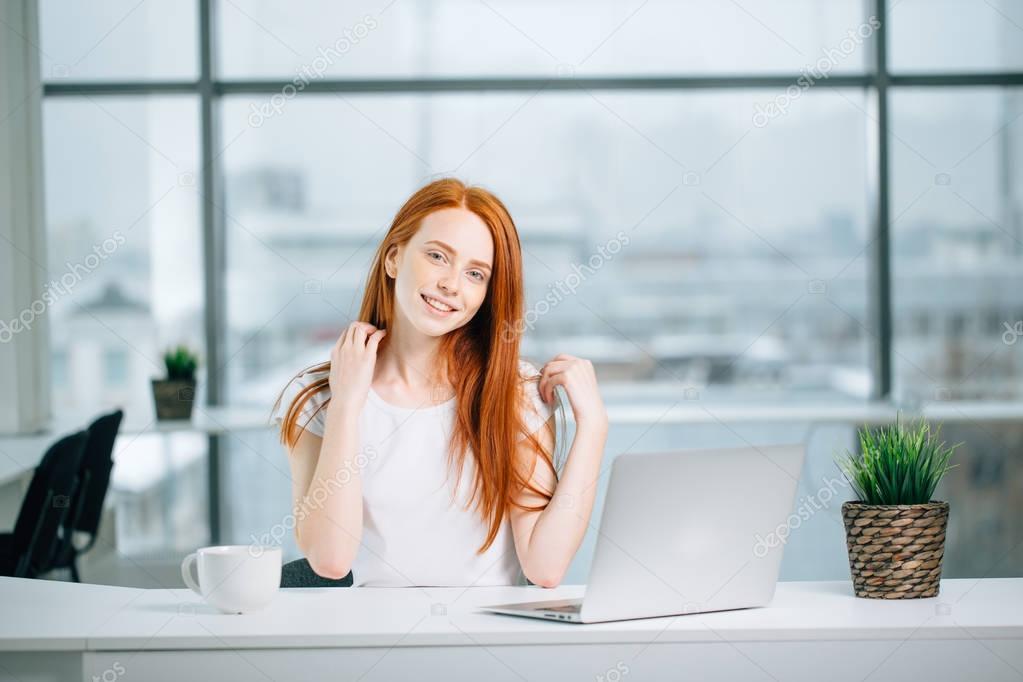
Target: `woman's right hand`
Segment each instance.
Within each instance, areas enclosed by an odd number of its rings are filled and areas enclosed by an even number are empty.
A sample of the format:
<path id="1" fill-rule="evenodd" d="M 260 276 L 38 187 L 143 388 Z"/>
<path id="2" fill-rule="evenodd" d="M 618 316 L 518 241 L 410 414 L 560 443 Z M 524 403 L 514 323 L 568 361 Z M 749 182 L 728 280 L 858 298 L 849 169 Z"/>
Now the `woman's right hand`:
<path id="1" fill-rule="evenodd" d="M 331 395 L 330 407 L 348 411 L 357 416 L 363 408 L 373 378 L 378 346 L 386 331 L 366 322 L 355 321 L 350 324 L 341 335 L 332 350 L 330 359 L 329 384 Z"/>

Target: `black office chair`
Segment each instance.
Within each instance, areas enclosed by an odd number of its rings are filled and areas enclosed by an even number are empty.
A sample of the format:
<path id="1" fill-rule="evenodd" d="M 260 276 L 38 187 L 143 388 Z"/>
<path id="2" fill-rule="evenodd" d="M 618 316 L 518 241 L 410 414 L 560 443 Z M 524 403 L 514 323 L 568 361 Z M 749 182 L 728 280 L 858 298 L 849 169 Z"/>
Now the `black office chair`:
<path id="1" fill-rule="evenodd" d="M 61 542 L 53 563 L 53 568 L 66 568 L 70 570 L 73 582 L 81 582 L 77 565 L 78 557 L 92 549 L 98 537 L 104 502 L 108 490 L 113 464 L 113 448 L 123 416 L 123 411 L 119 409 L 101 416 L 88 427 L 88 436 L 81 462 L 79 473 L 80 484 L 63 526 Z M 86 544 L 80 548 L 74 545 L 75 533 L 87 536 Z"/>
<path id="2" fill-rule="evenodd" d="M 353 575 L 351 571 L 344 577 L 340 579 L 332 579 L 323 577 L 315 573 L 305 558 L 301 558 L 284 564 L 282 568 L 280 587 L 284 588 L 295 587 L 351 587 L 353 583 Z"/>
<path id="3" fill-rule="evenodd" d="M 81 461 L 88 435 L 85 430 L 63 437 L 48 449 L 36 469 L 22 503 L 13 532 L 0 534 L 0 575 L 16 577 L 36 578 L 52 569 L 53 560 L 61 541 L 60 532 L 76 492 Z"/>

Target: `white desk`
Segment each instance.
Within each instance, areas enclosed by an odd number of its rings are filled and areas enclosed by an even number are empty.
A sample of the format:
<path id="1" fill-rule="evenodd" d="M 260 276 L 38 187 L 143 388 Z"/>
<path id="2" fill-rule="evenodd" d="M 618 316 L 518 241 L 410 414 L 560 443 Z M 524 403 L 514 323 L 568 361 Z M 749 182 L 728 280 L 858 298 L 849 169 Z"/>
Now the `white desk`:
<path id="1" fill-rule="evenodd" d="M 587 625 L 551 622 L 481 613 L 476 606 L 521 600 L 580 596 L 583 586 L 474 588 L 359 588 L 282 590 L 267 610 L 242 616 L 219 614 L 188 590 L 152 590 L 0 578 L 0 679 L 65 680 L 357 680 L 609 680 L 852 680 L 934 680 L 1019 681 L 1023 675 L 1023 579 L 947 580 L 938 598 L 901 602 L 882 602 L 854 598 L 849 582 L 781 583 L 770 608 Z"/>

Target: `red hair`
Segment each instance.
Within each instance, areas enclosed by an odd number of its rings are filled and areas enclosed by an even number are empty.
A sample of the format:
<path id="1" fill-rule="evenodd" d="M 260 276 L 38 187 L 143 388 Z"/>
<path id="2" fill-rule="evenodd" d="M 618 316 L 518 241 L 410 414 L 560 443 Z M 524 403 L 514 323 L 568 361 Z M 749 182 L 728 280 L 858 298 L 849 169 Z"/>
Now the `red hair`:
<path id="1" fill-rule="evenodd" d="M 526 384 L 538 381 L 539 375 L 524 378 L 519 371 L 519 353 L 524 314 L 524 299 L 521 248 L 516 228 L 505 204 L 484 188 L 467 185 L 452 177 L 431 182 L 414 193 L 401 207 L 378 248 L 370 270 L 358 319 L 382 329 L 389 329 L 394 318 L 395 281 L 386 274 L 383 260 L 392 248 L 408 244 L 426 216 L 441 209 L 463 208 L 477 215 L 488 227 L 494 244 L 494 258 L 491 278 L 483 304 L 468 323 L 442 337 L 438 356 L 456 392 L 456 417 L 448 449 L 449 463 L 455 461 L 460 475 L 468 449 L 475 459 L 476 472 L 471 500 L 489 529 L 484 543 L 476 553 L 483 553 L 493 543 L 511 506 L 530 511 L 541 511 L 547 504 L 534 507 L 520 505 L 514 497 L 525 487 L 550 501 L 554 491 L 539 490 L 530 481 L 538 457 L 555 472 L 554 455 L 527 429 L 522 410 L 531 409 Z M 287 409 L 281 427 L 281 442 L 291 449 L 306 427 L 295 428 L 305 403 L 318 393 L 327 393 L 317 411 L 329 405 L 329 378 L 325 376 L 310 383 L 298 393 Z M 521 433 L 537 455 L 525 466 L 516 461 L 517 441 Z M 330 360 L 298 373 L 329 372 Z M 549 428 L 556 444 L 556 429 Z"/>

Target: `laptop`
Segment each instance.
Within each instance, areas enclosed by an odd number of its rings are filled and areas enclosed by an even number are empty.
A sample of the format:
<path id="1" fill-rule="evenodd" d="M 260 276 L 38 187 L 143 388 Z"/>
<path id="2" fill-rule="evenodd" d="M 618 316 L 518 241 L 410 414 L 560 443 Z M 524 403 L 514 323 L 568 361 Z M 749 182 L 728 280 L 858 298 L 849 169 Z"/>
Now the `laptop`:
<path id="1" fill-rule="evenodd" d="M 766 606 L 773 599 L 786 537 L 793 528 L 787 524 L 792 511 L 805 453 L 804 444 L 621 454 L 614 460 L 602 513 L 589 578 L 583 598 L 540 601 L 482 606 L 483 610 L 494 613 L 576 623 L 594 623 Z"/>

